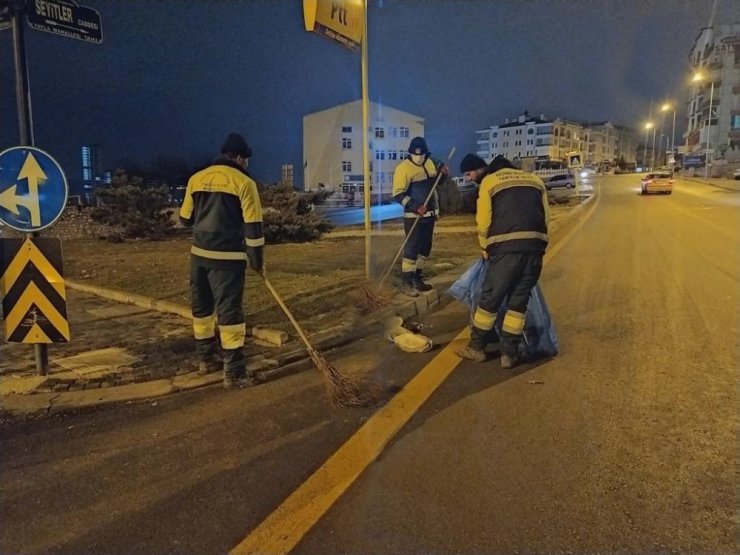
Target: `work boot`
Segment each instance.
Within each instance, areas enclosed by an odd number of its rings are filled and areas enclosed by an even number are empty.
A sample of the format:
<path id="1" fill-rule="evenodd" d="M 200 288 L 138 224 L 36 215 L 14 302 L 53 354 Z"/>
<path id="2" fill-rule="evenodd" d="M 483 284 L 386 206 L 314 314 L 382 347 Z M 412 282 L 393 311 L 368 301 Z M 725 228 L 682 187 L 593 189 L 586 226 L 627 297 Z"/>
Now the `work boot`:
<path id="1" fill-rule="evenodd" d="M 198 371 L 197 371 L 199 375 L 206 375 L 222 370 L 223 366 L 222 362 L 217 359 L 210 359 L 206 361 L 200 361 Z"/>
<path id="2" fill-rule="evenodd" d="M 518 365 L 519 361 L 519 357 L 515 354 L 501 353 L 501 367 L 504 369 L 511 369 Z"/>
<path id="3" fill-rule="evenodd" d="M 233 389 L 251 387 L 257 385 L 261 382 L 254 373 L 246 371 L 240 375 L 233 374 L 224 372 L 223 385 L 225 389 Z"/>
<path id="4" fill-rule="evenodd" d="M 417 270 L 413 276 L 412 285 L 415 290 L 421 292 L 431 291 L 434 287 L 424 282 L 421 275 L 421 271 Z"/>
<path id="5" fill-rule="evenodd" d="M 411 297 L 415 297 L 419 296 L 419 292 L 414 285 L 414 272 L 402 272 L 402 281 L 400 289 L 400 292 L 405 295 Z"/>
<path id="6" fill-rule="evenodd" d="M 455 350 L 456 354 L 460 357 L 464 359 L 471 360 L 480 363 L 485 362 L 486 358 L 486 355 L 484 351 L 473 348 L 469 345 Z"/>

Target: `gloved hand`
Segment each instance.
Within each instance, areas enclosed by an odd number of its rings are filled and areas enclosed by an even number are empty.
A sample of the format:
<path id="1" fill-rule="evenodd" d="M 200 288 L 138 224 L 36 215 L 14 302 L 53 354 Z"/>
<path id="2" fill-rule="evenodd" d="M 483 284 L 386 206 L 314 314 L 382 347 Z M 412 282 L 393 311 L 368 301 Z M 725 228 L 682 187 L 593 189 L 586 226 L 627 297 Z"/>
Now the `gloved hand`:
<path id="1" fill-rule="evenodd" d="M 437 167 L 437 172 L 442 174 L 445 177 L 449 175 L 449 169 L 447 165 L 443 163 Z"/>
<path id="2" fill-rule="evenodd" d="M 249 267 L 258 273 L 262 273 L 264 268 L 263 253 L 263 246 L 256 247 L 252 247 L 248 246 L 246 248 L 247 259 L 248 258 Z"/>
<path id="3" fill-rule="evenodd" d="M 416 209 L 416 213 L 420 216 L 425 216 L 423 215 L 427 212 L 427 208 L 426 205 L 421 205 Z"/>

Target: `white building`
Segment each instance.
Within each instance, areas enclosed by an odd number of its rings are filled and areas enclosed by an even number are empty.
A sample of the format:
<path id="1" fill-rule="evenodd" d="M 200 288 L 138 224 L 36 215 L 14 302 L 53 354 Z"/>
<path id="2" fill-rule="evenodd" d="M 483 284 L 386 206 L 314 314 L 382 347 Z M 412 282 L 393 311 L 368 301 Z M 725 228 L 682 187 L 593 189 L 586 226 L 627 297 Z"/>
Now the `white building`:
<path id="1" fill-rule="evenodd" d="M 477 154 L 487 161 L 500 154 L 512 161 L 531 159 L 538 161 L 565 161 L 568 152 L 576 150 L 582 151 L 584 146 L 583 125 L 558 118 L 552 120 L 548 119 L 542 114 L 538 117 L 531 117 L 526 112 L 517 118 L 511 119 L 507 118 L 503 124 L 476 131 L 478 135 L 477 146 Z"/>
<path id="2" fill-rule="evenodd" d="M 740 22 L 703 28 L 696 39 L 689 57 L 695 74 L 699 74 L 704 78 L 700 81 L 692 82 L 690 87 L 686 113 L 687 125 L 685 134 L 687 155 L 704 155 L 708 150 L 712 159 L 724 159 L 730 162 L 740 162 Z"/>
<path id="3" fill-rule="evenodd" d="M 303 121 L 304 190 L 315 189 L 321 185 L 331 190 L 344 192 L 349 195 L 361 195 L 364 182 L 363 171 L 362 102 L 358 100 L 304 116 Z M 369 144 L 370 154 L 371 193 L 387 199 L 391 195 L 393 172 L 398 163 L 405 158 L 411 138 L 424 135 L 424 118 L 377 103 L 370 102 Z"/>
<path id="4" fill-rule="evenodd" d="M 584 159 L 585 163 L 592 166 L 607 165 L 614 165 L 620 158 L 628 164 L 636 163 L 636 154 L 637 148 L 640 143 L 635 131 L 629 128 L 608 122 L 589 123 L 584 125 L 584 139 L 586 146 L 584 153 Z"/>

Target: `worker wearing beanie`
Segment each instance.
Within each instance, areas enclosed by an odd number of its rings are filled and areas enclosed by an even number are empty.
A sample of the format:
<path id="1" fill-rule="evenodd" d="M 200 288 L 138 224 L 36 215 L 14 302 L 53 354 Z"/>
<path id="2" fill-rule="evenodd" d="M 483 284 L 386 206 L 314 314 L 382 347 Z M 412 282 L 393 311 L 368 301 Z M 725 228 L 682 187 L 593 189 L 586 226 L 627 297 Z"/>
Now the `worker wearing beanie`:
<path id="1" fill-rule="evenodd" d="M 428 204 L 424 204 L 437 178 L 438 172 L 447 173 L 446 167 L 441 164 L 437 165 L 429 157 L 429 152 L 425 139 L 421 137 L 414 137 L 410 143 L 407 157 L 395 169 L 393 177 L 393 199 L 404 207 L 404 229 L 407 237 L 416 219 L 420 219 L 413 232 L 413 236 L 409 237 L 404 249 L 402 264 L 402 281 L 401 292 L 409 296 L 418 296 L 420 292 L 431 290 L 432 286 L 424 282 L 422 276 L 423 265 L 431 253 L 434 225 L 439 213 L 438 193 L 435 191 Z"/>
<path id="2" fill-rule="evenodd" d="M 200 361 L 199 372 L 205 374 L 221 369 L 215 332 L 217 323 L 223 355 L 223 383 L 226 388 L 251 386 L 256 383 L 255 377 L 246 371 L 242 348 L 244 344 L 246 332 L 243 304 L 246 264 L 259 273 L 263 272 L 263 249 L 264 241 L 261 204 L 256 184 L 245 171 L 252 152 L 245 139 L 240 134 L 230 133 L 223 143 L 220 156 L 208 167 L 196 173 L 189 179 L 180 213 L 181 223 L 193 229 L 190 278 L 194 336 Z"/>
<path id="3" fill-rule="evenodd" d="M 466 154 L 459 168 L 467 180 L 474 181 L 480 185 L 477 203 L 476 224 L 483 258 L 489 260 L 478 305 L 473 317 L 471 337 L 468 345 L 456 351 L 459 356 L 478 362 L 486 361 L 484 349 L 490 338 L 499 307 L 507 297 L 507 307 L 501 329 L 501 367 L 512 368 L 518 363 L 518 347 L 522 340 L 527 306 L 530 294 L 540 276 L 543 258 L 548 241 L 549 208 L 545 185 L 537 176 L 519 170 L 503 156 L 498 156 L 489 164 L 474 154 Z"/>

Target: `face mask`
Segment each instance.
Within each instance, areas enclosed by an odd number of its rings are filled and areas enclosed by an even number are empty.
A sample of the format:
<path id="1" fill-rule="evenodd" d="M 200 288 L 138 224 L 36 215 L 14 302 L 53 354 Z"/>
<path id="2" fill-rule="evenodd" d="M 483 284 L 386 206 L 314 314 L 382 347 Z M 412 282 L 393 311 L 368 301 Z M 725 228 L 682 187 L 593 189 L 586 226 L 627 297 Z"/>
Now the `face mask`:
<path id="1" fill-rule="evenodd" d="M 425 155 L 411 155 L 410 157 L 412 162 L 417 165 L 422 165 L 425 159 Z"/>

